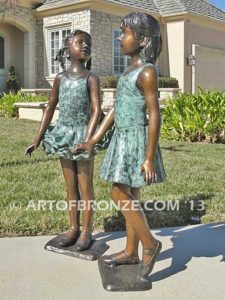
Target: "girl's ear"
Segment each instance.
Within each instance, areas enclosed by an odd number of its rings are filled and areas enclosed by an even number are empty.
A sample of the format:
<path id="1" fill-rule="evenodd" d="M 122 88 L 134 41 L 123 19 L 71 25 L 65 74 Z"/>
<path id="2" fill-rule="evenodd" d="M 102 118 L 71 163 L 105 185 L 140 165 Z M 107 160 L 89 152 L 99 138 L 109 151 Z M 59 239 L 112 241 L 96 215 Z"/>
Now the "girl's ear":
<path id="1" fill-rule="evenodd" d="M 148 37 L 142 36 L 140 41 L 140 45 L 142 48 L 146 46 L 149 42 L 150 41 L 150 37 Z"/>

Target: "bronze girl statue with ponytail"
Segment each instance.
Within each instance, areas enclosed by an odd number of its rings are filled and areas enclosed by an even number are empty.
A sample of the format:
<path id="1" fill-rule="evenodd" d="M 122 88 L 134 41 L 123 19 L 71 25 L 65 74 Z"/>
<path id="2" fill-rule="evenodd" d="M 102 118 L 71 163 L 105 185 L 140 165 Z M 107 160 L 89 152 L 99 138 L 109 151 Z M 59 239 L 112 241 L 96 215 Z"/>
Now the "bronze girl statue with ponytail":
<path id="1" fill-rule="evenodd" d="M 131 13 L 123 18 L 121 22 L 121 36 L 118 38 L 121 44 L 121 53 L 131 57 L 131 64 L 120 77 L 117 87 L 117 92 L 114 106 L 105 118 L 96 133 L 85 143 L 76 146 L 74 150 L 78 152 L 82 150 L 91 151 L 111 125 L 115 123 L 115 130 L 110 143 L 102 166 L 100 175 L 105 180 L 112 182 L 112 189 L 111 194 L 112 198 L 120 208 L 126 222 L 127 240 L 125 249 L 120 252 L 105 256 L 103 260 L 105 264 L 113 266 L 125 264 L 136 264 L 139 262 L 138 251 L 139 240 L 142 243 L 143 251 L 142 259 L 139 270 L 139 276 L 142 278 L 148 276 L 152 270 L 157 256 L 161 249 L 161 242 L 153 237 L 150 230 L 145 216 L 142 210 L 139 202 L 140 196 L 140 187 L 158 182 L 164 181 L 166 176 L 158 142 L 159 138 L 161 120 L 158 99 L 158 76 L 154 65 L 161 51 L 162 43 L 160 32 L 160 26 L 157 20 L 152 16 L 142 13 Z M 149 111 L 149 118 L 147 118 L 146 109 Z M 132 205 L 135 200 L 135 209 Z"/>
<path id="2" fill-rule="evenodd" d="M 43 115 L 41 123 L 36 137 L 31 145 L 26 150 L 26 154 L 30 155 L 42 142 L 43 149 L 48 155 L 57 154 L 59 157 L 67 189 L 67 198 L 69 210 L 70 224 L 70 230 L 63 234 L 59 235 L 58 246 L 65 247 L 75 244 L 75 249 L 81 251 L 89 248 L 91 244 L 92 220 L 93 212 L 87 202 L 94 199 L 93 182 L 93 172 L 94 160 L 92 154 L 84 153 L 75 154 L 70 151 L 77 143 L 88 141 L 94 133 L 100 118 L 100 82 L 98 77 L 94 73 L 90 72 L 91 64 L 91 36 L 86 32 L 80 30 L 76 30 L 66 37 L 64 45 L 59 51 L 56 58 L 64 71 L 56 75 L 53 85 L 48 104 Z M 79 200 L 84 201 L 82 231 L 80 231 L 80 219 L 78 205 Z M 54 124 L 50 125 L 57 103 L 60 108 L 58 120 Z M 65 59 L 69 59 L 71 64 L 67 71 L 65 68 Z"/>

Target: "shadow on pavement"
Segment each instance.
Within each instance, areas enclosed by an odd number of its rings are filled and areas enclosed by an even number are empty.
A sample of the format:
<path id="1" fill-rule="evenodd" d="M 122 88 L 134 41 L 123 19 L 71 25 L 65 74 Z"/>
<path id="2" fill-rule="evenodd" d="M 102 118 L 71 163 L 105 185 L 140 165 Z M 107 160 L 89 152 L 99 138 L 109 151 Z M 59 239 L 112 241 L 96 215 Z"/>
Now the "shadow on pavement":
<path id="1" fill-rule="evenodd" d="M 221 262 L 225 262 L 225 223 L 216 223 L 214 224 L 206 224 L 189 227 L 182 227 L 160 229 L 157 233 L 157 236 L 161 237 L 172 236 L 171 240 L 173 244 L 172 248 L 162 251 L 157 260 L 157 261 L 161 261 L 165 259 L 172 258 L 171 266 L 158 272 L 151 275 L 151 282 L 162 280 L 186 269 L 188 262 L 190 262 L 193 257 L 210 257 L 210 258 L 223 255 L 222 256 Z"/>
<path id="2" fill-rule="evenodd" d="M 159 229 L 155 229 L 155 236 L 161 241 L 160 237 L 169 237 L 173 243 L 172 247 L 166 250 L 162 251 L 157 259 L 158 262 L 168 259 L 172 259 L 171 265 L 167 268 L 152 274 L 150 277 L 152 282 L 159 281 L 187 269 L 187 264 L 191 261 L 193 257 L 207 257 L 211 258 L 213 257 L 222 256 L 221 262 L 225 263 L 225 223 L 216 223 L 214 224 L 205 224 L 183 227 L 172 227 Z M 120 232 L 108 232 L 98 233 L 94 235 L 94 238 L 100 239 L 105 242 L 126 237 L 126 232 L 122 231 Z"/>

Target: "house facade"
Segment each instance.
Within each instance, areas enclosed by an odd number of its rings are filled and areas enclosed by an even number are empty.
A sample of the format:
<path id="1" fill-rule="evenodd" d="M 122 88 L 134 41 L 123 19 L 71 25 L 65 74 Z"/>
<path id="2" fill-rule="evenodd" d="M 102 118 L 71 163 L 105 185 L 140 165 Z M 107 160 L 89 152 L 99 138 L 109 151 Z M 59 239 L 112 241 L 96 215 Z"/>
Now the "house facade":
<path id="1" fill-rule="evenodd" d="M 100 75 L 121 74 L 129 63 L 129 58 L 121 56 L 118 40 L 120 21 L 123 16 L 133 11 L 138 11 L 151 14 L 160 21 L 163 40 L 163 49 L 158 64 L 161 76 L 168 76 L 177 78 L 181 89 L 186 92 L 196 92 L 199 85 L 203 88 L 210 88 L 225 89 L 225 13 L 204 0 L 75 0 L 13 0 L 9 1 L 0 0 L 0 91 L 4 91 L 6 76 L 9 68 L 12 64 L 17 72 L 20 83 L 24 88 L 49 88 L 52 84 L 55 75 L 60 71 L 58 63 L 54 61 L 55 56 L 67 34 L 78 28 L 89 32 L 92 36 L 93 41 L 92 52 L 92 70 Z"/>

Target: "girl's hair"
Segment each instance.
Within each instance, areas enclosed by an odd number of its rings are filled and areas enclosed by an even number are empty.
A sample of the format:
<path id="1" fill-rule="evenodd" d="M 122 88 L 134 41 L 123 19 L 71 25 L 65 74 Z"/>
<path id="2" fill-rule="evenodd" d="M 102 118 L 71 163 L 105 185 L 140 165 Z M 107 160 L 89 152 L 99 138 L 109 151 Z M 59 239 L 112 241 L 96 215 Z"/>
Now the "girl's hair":
<path id="1" fill-rule="evenodd" d="M 77 35 L 82 34 L 86 36 L 87 38 L 91 40 L 91 35 L 88 33 L 84 31 L 80 30 L 76 30 L 67 35 L 64 41 L 64 45 L 60 48 L 56 55 L 55 61 L 57 61 L 61 64 L 60 65 L 64 72 L 65 70 L 65 58 L 68 58 L 66 59 L 71 60 L 69 53 L 69 47 L 68 47 L 71 40 Z M 91 58 L 87 61 L 86 66 L 86 67 L 89 71 L 91 68 Z"/>
<path id="2" fill-rule="evenodd" d="M 144 61 L 149 62 L 155 64 L 156 61 L 160 54 L 162 47 L 162 39 L 160 31 L 160 27 L 159 23 L 153 16 L 143 13 L 137 12 L 133 12 L 126 16 L 122 19 L 121 24 L 123 26 L 128 27 L 132 30 L 133 30 L 139 40 L 143 39 L 145 37 L 149 39 L 148 43 L 141 49 L 141 55 Z"/>

